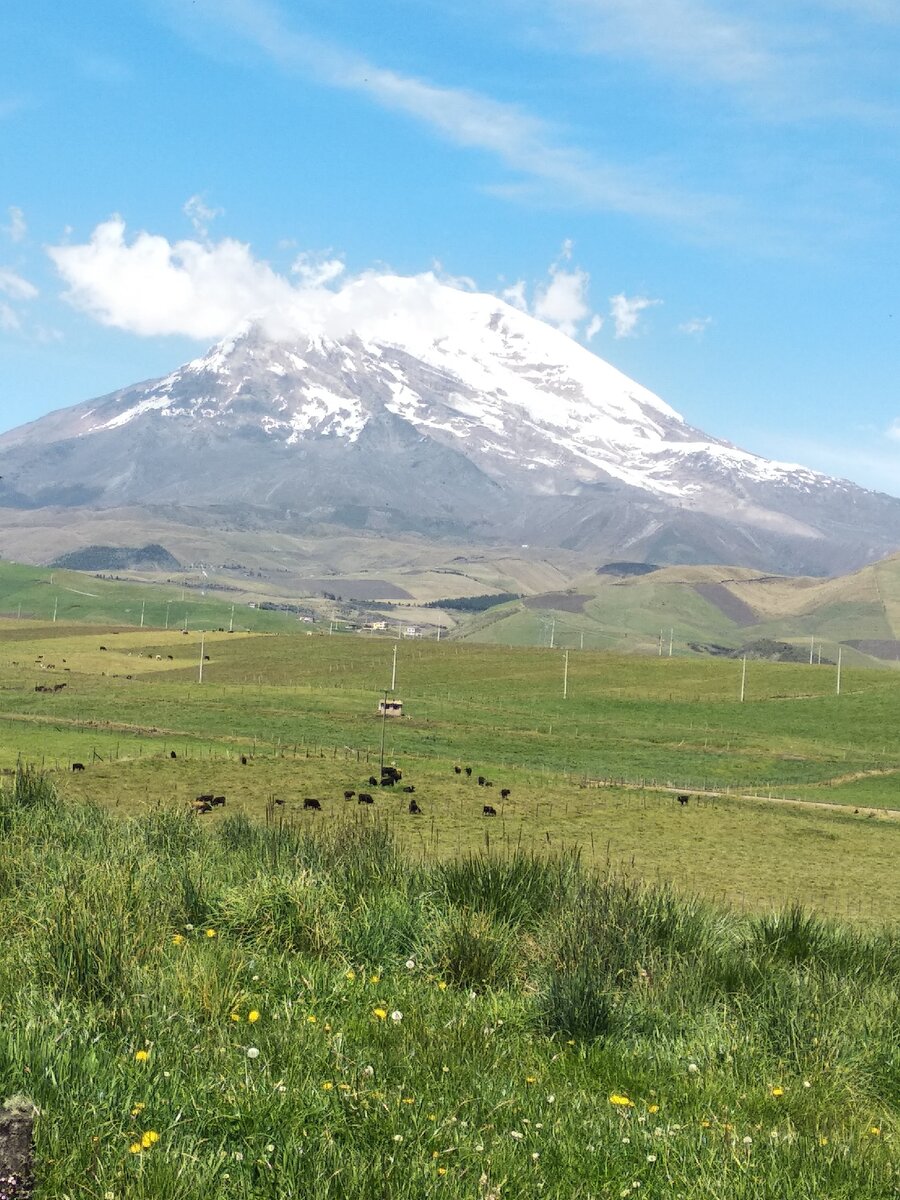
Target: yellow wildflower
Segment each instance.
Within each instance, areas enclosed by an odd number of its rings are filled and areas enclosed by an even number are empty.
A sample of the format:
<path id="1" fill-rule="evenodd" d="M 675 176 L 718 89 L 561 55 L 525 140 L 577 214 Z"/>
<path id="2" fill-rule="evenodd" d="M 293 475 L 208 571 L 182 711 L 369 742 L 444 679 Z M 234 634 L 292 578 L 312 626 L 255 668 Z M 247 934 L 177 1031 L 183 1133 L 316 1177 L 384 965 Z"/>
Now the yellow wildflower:
<path id="1" fill-rule="evenodd" d="M 329 1091 L 333 1090 L 334 1084 L 329 1081 L 325 1081 L 322 1086 L 324 1091 Z"/>
<path id="2" fill-rule="evenodd" d="M 352 981 L 356 979 L 356 974 L 355 970 L 351 968 L 346 972 L 345 977 L 348 981 Z"/>
<path id="3" fill-rule="evenodd" d="M 379 984 L 381 976 L 377 974 L 373 974 L 370 978 L 370 984 Z"/>
<path id="4" fill-rule="evenodd" d="M 414 1099 L 409 1097 L 405 1097 L 401 1100 L 403 1104 L 410 1105 L 414 1103 Z"/>
<path id="5" fill-rule="evenodd" d="M 248 1015 L 247 1019 L 249 1023 L 254 1023 L 260 1018 L 260 1013 L 256 1010 L 251 1010 Z"/>
<path id="6" fill-rule="evenodd" d="M 306 1019 L 307 1023 L 314 1024 L 317 1022 L 317 1018 L 314 1014 L 309 1014 Z"/>
<path id="7" fill-rule="evenodd" d="M 384 1008 L 378 1007 L 373 1010 L 373 1014 L 377 1019 L 381 1020 L 385 1020 L 387 1017 L 387 1012 Z"/>
<path id="8" fill-rule="evenodd" d="M 129 1145 L 129 1152 L 133 1154 L 140 1154 L 143 1148 L 140 1142 L 135 1142 Z"/>
<path id="9" fill-rule="evenodd" d="M 235 1012 L 231 1012 L 230 1016 L 231 1022 L 239 1022 L 241 1019 L 239 1013 Z"/>
<path id="10" fill-rule="evenodd" d="M 529 1085 L 536 1083 L 536 1077 L 532 1076 L 525 1076 L 525 1083 Z"/>
<path id="11" fill-rule="evenodd" d="M 173 934 L 172 943 L 176 945 L 181 945 L 184 941 L 184 935 L 180 933 Z"/>
<path id="12" fill-rule="evenodd" d="M 143 1133 L 141 1137 L 141 1148 L 148 1149 L 159 1140 L 159 1134 L 151 1130 Z"/>
<path id="13" fill-rule="evenodd" d="M 658 1113 L 660 1106 L 657 1104 L 652 1104 L 648 1106 L 648 1113 L 653 1114 Z"/>
<path id="14" fill-rule="evenodd" d="M 145 1106 L 144 1102 L 138 1102 L 133 1108 L 130 1115 L 133 1117 L 139 1115 L 140 1112 L 144 1110 Z"/>
<path id="15" fill-rule="evenodd" d="M 437 985 L 438 989 L 442 991 L 446 990 L 448 984 L 444 980 L 440 980 Z"/>
<path id="16" fill-rule="evenodd" d="M 447 1167 L 439 1167 L 437 1170 L 437 1174 L 441 1176 L 446 1175 L 447 1171 Z"/>
<path id="17" fill-rule="evenodd" d="M 149 1053 L 146 1049 L 141 1049 L 136 1051 L 134 1057 L 136 1061 L 141 1062 L 146 1061 L 149 1057 Z"/>
<path id="18" fill-rule="evenodd" d="M 771 1095 L 776 1098 L 781 1098 L 784 1094 L 784 1088 L 777 1085 L 771 1088 Z"/>
<path id="19" fill-rule="evenodd" d="M 614 1093 L 609 1096 L 609 1103 L 617 1107 L 634 1107 L 634 1102 L 626 1096 L 621 1094 Z"/>
<path id="20" fill-rule="evenodd" d="M 217 935 L 215 929 L 206 929 L 206 938 L 215 938 Z"/>
<path id="21" fill-rule="evenodd" d="M 825 1146 L 828 1144 L 829 1140 L 827 1136 L 819 1136 L 819 1146 Z"/>
<path id="22" fill-rule="evenodd" d="M 876 1137 L 880 1136 L 881 1132 L 880 1127 L 874 1125 L 869 1128 L 869 1132 L 870 1136 Z"/>

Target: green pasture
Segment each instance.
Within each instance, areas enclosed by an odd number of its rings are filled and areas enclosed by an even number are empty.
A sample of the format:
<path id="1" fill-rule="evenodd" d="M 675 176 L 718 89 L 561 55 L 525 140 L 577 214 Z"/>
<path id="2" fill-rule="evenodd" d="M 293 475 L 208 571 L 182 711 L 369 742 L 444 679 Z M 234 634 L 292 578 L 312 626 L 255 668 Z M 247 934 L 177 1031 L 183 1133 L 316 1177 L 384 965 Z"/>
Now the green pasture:
<path id="1" fill-rule="evenodd" d="M 890 912 L 900 890 L 897 850 L 900 827 L 900 750 L 893 735 L 900 719 L 900 684 L 891 672 L 847 668 L 837 697 L 835 668 L 748 663 L 745 702 L 739 702 L 741 663 L 571 651 L 564 695 L 564 653 L 557 650 L 278 634 L 208 633 L 7 622 L 0 638 L 0 768 L 31 761 L 52 772 L 67 796 L 92 800 L 128 815 L 212 790 L 255 819 L 340 823 L 358 806 L 342 801 L 343 790 L 366 790 L 382 759 L 399 764 L 425 812 L 419 819 L 406 813 L 407 796 L 377 788 L 376 809 L 409 852 L 427 861 L 485 848 L 577 849 L 590 861 L 754 909 L 802 898 L 827 912 L 876 922 Z M 404 700 L 404 718 L 382 721 L 375 709 L 390 681 L 397 649 L 396 693 Z M 836 805 L 837 810 L 770 804 L 770 797 Z M 301 811 L 305 796 L 322 799 L 322 814 Z M 454 774 L 453 765 L 473 767 L 472 780 Z M 674 790 L 692 794 L 687 807 L 675 803 Z M 498 809 L 496 819 L 481 816 L 484 802 Z M 480 773 L 495 785 L 482 790 L 473 781 Z"/>

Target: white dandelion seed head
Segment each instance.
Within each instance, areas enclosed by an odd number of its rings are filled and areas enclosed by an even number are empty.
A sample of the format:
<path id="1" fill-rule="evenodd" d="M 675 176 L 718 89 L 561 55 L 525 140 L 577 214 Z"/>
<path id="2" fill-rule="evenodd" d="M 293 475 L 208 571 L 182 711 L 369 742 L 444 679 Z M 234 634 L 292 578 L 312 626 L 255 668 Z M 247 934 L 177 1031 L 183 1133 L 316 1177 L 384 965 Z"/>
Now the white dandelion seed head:
<path id="1" fill-rule="evenodd" d="M 249 1047 L 246 1052 L 247 1058 L 252 1060 L 258 1058 L 260 1053 L 259 1049 L 255 1047 Z"/>
<path id="2" fill-rule="evenodd" d="M 398 1010 L 393 1010 L 390 1015 L 392 1022 L 396 1023 L 400 1023 L 403 1018 L 403 1014 Z"/>

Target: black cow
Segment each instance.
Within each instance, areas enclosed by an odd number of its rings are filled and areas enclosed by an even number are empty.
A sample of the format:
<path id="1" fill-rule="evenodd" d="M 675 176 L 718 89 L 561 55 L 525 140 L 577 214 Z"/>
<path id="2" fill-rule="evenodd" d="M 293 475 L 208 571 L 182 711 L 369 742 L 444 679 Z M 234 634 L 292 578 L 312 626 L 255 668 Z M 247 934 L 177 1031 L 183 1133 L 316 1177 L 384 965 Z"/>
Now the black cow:
<path id="1" fill-rule="evenodd" d="M 359 793 L 357 798 L 359 804 L 374 804 L 373 796 L 368 793 Z"/>
<path id="2" fill-rule="evenodd" d="M 198 800 L 191 802 L 191 807 L 194 812 L 198 814 L 205 814 L 212 811 L 212 807 L 211 803 Z"/>
<path id="3" fill-rule="evenodd" d="M 71 768 L 73 772 L 81 771 L 85 771 L 85 765 L 80 762 L 73 762 Z"/>
<path id="4" fill-rule="evenodd" d="M 464 769 L 467 776 L 467 777 L 471 777 L 472 773 L 472 767 L 468 766 Z"/>
<path id="5" fill-rule="evenodd" d="M 455 767 L 454 765 L 454 772 L 457 776 L 458 775 L 462 774 L 462 769 L 460 766 L 456 765 Z"/>
<path id="6" fill-rule="evenodd" d="M 500 793 L 501 799 L 505 800 L 509 797 L 511 793 L 509 788 L 503 788 Z"/>
<path id="7" fill-rule="evenodd" d="M 99 648 L 100 651 L 107 651 L 107 647 L 105 645 L 101 645 Z"/>
<path id="8" fill-rule="evenodd" d="M 196 797 L 197 802 L 203 802 L 211 804 L 214 799 L 214 793 L 207 793 L 205 794 L 201 794 Z"/>
<path id="9" fill-rule="evenodd" d="M 380 782 L 380 786 L 385 787 L 395 787 L 395 779 L 391 776 L 384 776 Z"/>
<path id="10" fill-rule="evenodd" d="M 211 802 L 211 806 L 218 807 L 225 806 L 226 800 L 224 795 L 214 796 Z"/>
<path id="11" fill-rule="evenodd" d="M 409 803 L 408 810 L 410 814 L 415 815 L 421 815 L 422 811 L 415 799 L 411 799 Z"/>
<path id="12" fill-rule="evenodd" d="M 170 759 L 174 760 L 177 759 L 177 754 L 174 750 L 170 750 Z"/>
<path id="13" fill-rule="evenodd" d="M 484 786 L 488 788 L 493 788 L 494 785 L 492 781 L 485 780 Z"/>
<path id="14" fill-rule="evenodd" d="M 415 792 L 415 785 L 406 785 L 401 789 L 404 793 L 411 794 Z"/>
<path id="15" fill-rule="evenodd" d="M 345 790 L 343 794 L 345 800 L 351 800 L 356 794 L 354 790 Z"/>
<path id="16" fill-rule="evenodd" d="M 489 805 L 483 805 L 483 816 L 496 816 L 497 814 L 496 810 L 493 806 Z"/>
<path id="17" fill-rule="evenodd" d="M 682 806 L 688 805 L 689 800 L 689 795 L 681 794 L 676 797 L 678 802 Z"/>
<path id="18" fill-rule="evenodd" d="M 370 776 L 368 780 L 369 785 L 374 787 L 378 787 L 378 781 L 376 777 Z"/>
<path id="19" fill-rule="evenodd" d="M 240 758 L 241 765 L 247 765 L 248 763 L 248 759 L 246 755 L 242 754 Z"/>
<path id="20" fill-rule="evenodd" d="M 486 778 L 482 775 L 477 776 L 477 782 L 479 786 L 485 786 L 486 782 Z"/>
<path id="21" fill-rule="evenodd" d="M 382 778 L 388 777 L 394 780 L 394 782 L 399 782 L 402 778 L 402 773 L 395 766 L 388 766 L 381 769 Z"/>
<path id="22" fill-rule="evenodd" d="M 285 806 L 285 800 L 280 798 L 274 798 L 274 805 L 279 806 Z"/>
<path id="23" fill-rule="evenodd" d="M 321 811 L 321 804 L 319 800 L 314 798 L 305 798 L 303 802 L 303 810 L 310 810 Z"/>

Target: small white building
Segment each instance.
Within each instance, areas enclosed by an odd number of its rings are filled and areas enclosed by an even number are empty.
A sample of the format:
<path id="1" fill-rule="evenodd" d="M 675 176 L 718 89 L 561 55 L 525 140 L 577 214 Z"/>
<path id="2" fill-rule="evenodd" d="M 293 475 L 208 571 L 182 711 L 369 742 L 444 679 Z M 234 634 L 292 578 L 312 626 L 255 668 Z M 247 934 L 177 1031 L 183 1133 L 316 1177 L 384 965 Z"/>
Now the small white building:
<path id="1" fill-rule="evenodd" d="M 381 699 L 378 705 L 378 715 L 386 717 L 403 717 L 403 701 L 396 699 Z"/>

